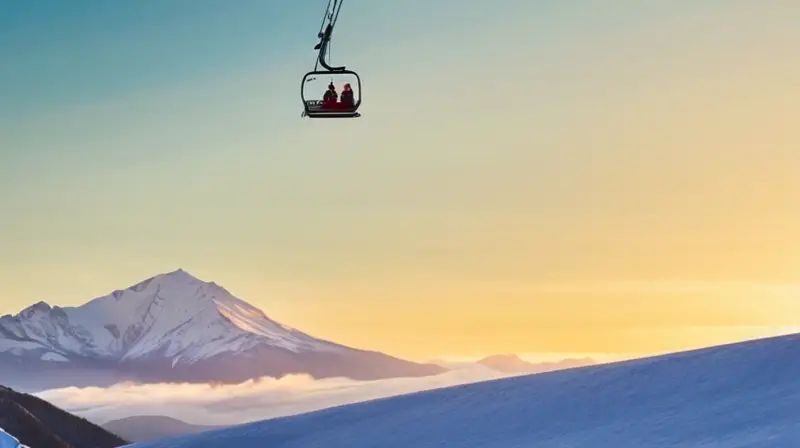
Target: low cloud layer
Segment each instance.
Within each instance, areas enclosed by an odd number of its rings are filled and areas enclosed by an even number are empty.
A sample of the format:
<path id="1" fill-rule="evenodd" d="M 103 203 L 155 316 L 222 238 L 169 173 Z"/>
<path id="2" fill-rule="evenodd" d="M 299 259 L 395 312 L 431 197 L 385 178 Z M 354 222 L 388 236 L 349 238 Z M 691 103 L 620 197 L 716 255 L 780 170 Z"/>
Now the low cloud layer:
<path id="1" fill-rule="evenodd" d="M 479 366 L 473 366 L 430 377 L 393 379 L 372 381 L 356 381 L 342 378 L 317 380 L 305 375 L 292 375 L 280 379 L 264 378 L 234 385 L 180 384 L 142 384 L 124 383 L 106 388 L 65 388 L 41 392 L 36 395 L 66 410 L 98 423 L 136 415 L 166 415 L 189 423 L 205 425 L 229 425 L 307 412 L 324 408 L 419 391 L 500 378 L 510 376 Z"/>

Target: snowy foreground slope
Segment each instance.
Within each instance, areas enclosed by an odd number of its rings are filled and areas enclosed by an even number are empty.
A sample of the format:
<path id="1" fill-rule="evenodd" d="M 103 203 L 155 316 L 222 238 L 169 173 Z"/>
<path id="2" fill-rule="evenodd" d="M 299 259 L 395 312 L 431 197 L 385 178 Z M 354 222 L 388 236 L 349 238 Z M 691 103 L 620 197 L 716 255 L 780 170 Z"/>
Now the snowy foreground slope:
<path id="1" fill-rule="evenodd" d="M 373 401 L 153 443 L 134 445 L 138 448 L 207 448 L 225 446 L 244 448 L 268 447 L 273 448 L 415 448 L 438 447 L 476 448 L 569 447 L 603 448 L 710 447 L 800 447 L 800 335 L 791 335 L 625 362 L 484 382 Z"/>
<path id="2" fill-rule="evenodd" d="M 0 427 L 0 448 L 30 448 L 25 445 L 20 444 L 19 440 L 14 437 L 6 432 Z"/>
<path id="3" fill-rule="evenodd" d="M 280 376 L 291 373 L 305 373 L 317 377 L 343 376 L 358 379 L 372 379 L 405 376 L 421 376 L 441 373 L 445 370 L 439 366 L 417 364 L 378 353 L 354 349 L 316 338 L 274 321 L 259 309 L 237 298 L 215 283 L 202 281 L 181 270 L 150 278 L 124 290 L 119 290 L 77 307 L 53 307 L 43 302 L 31 306 L 14 316 L 0 316 L 0 375 L 6 384 L 17 386 L 19 382 L 39 380 L 42 387 L 101 385 L 99 373 L 105 374 L 105 385 L 126 379 L 145 381 L 213 381 L 234 383 L 264 376 Z"/>

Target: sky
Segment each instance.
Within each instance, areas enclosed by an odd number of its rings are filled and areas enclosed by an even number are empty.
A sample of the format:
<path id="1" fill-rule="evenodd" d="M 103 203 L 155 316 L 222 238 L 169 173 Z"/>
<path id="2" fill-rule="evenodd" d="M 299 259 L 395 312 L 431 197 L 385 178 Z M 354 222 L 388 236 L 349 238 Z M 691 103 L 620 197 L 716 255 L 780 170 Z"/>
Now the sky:
<path id="1" fill-rule="evenodd" d="M 326 1 L 283 2 L 189 0 L 126 2 L 44 0 L 0 4 L 0 313 L 15 313 L 39 299 L 55 305 L 75 305 L 180 267 L 205 280 L 218 283 L 283 323 L 340 343 L 414 359 L 479 356 L 494 353 L 652 353 L 702 346 L 790 331 L 800 323 L 800 184 L 797 180 L 800 140 L 800 63 L 795 56 L 800 39 L 800 9 L 794 1 L 684 0 L 670 2 L 405 0 L 401 2 L 347 0 L 334 35 L 331 61 L 358 71 L 362 81 L 362 117 L 356 120 L 303 120 L 299 85 L 314 63 L 313 47 Z"/>

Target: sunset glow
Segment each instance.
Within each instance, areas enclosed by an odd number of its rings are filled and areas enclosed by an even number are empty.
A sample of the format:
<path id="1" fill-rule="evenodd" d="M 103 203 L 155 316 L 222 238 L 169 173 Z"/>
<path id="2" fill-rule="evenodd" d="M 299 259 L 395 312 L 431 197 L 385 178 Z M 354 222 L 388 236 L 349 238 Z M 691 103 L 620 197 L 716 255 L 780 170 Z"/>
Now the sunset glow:
<path id="1" fill-rule="evenodd" d="M 515 0 L 489 2 L 352 0 L 331 56 L 359 72 L 363 82 L 363 116 L 356 120 L 301 120 L 300 80 L 313 67 L 318 5 L 295 2 L 199 3 L 189 11 L 159 2 L 134 15 L 134 3 L 54 15 L 15 4 L 0 14 L 0 314 L 14 313 L 39 300 L 62 306 L 78 304 L 180 267 L 263 309 L 273 319 L 327 340 L 416 360 L 506 353 L 638 356 L 793 332 L 800 328 L 800 82 L 798 8 L 789 2 L 625 2 L 626 8 Z"/>

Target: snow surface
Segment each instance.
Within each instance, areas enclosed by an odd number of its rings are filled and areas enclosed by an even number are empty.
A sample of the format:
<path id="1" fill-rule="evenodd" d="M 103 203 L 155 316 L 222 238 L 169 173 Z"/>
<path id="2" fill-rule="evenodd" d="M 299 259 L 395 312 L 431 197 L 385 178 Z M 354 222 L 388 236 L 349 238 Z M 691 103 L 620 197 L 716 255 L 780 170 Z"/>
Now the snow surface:
<path id="1" fill-rule="evenodd" d="M 631 361 L 484 382 L 372 401 L 156 442 L 134 445 L 138 448 L 207 448 L 225 446 L 244 448 L 268 447 L 275 448 L 413 448 L 440 447 L 477 448 L 636 448 L 681 447 L 690 448 L 775 447 L 800 448 L 800 335 L 791 335 Z"/>
<path id="2" fill-rule="evenodd" d="M 42 354 L 43 355 L 39 358 L 44 361 L 65 362 L 70 362 L 68 361 L 70 360 L 63 356 L 56 353 L 50 352 L 49 352 Z"/>
<path id="3" fill-rule="evenodd" d="M 0 429 L 0 448 L 30 448 L 25 445 L 19 443 L 18 439 L 11 435 L 1 428 Z"/>
<path id="4" fill-rule="evenodd" d="M 26 351 L 32 350 L 41 349 L 45 347 L 41 343 L 29 341 L 19 341 L 7 339 L 0 339 L 0 352 L 24 353 Z"/>
<path id="5" fill-rule="evenodd" d="M 270 319 L 262 311 L 235 297 L 214 283 L 204 282 L 183 271 L 179 270 L 146 280 L 123 291 L 117 291 L 77 307 L 51 307 L 43 302 L 31 306 L 15 316 L 3 316 L 0 320 L 0 352 L 7 351 L 18 354 L 31 350 L 46 349 L 49 353 L 40 359 L 63 362 L 73 355 L 119 361 L 123 361 L 153 357 L 166 357 L 173 360 L 173 366 L 178 363 L 191 363 L 225 353 L 238 353 L 263 344 L 295 352 L 308 351 L 339 351 L 347 349 L 336 344 L 314 338 Z"/>

